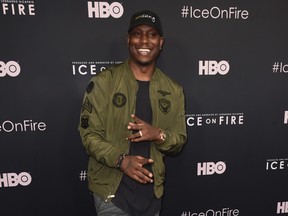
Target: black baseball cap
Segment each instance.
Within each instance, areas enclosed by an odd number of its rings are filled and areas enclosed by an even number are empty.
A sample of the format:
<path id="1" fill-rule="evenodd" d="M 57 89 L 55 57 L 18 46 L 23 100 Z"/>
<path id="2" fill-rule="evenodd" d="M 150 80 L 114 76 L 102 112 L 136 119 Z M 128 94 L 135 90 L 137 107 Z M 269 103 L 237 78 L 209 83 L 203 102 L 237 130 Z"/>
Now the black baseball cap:
<path id="1" fill-rule="evenodd" d="M 139 25 L 148 25 L 154 28 L 160 35 L 161 36 L 163 36 L 163 34 L 161 22 L 159 16 L 155 13 L 149 10 L 142 10 L 132 15 L 130 22 L 130 25 L 128 30 L 129 34 L 133 28 Z"/>

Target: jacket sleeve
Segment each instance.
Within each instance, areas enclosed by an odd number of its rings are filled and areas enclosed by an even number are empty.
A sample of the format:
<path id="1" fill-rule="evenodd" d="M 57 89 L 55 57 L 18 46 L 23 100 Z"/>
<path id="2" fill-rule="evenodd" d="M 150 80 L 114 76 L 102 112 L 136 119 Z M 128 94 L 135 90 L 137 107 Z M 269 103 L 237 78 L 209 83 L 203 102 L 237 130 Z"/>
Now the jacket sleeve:
<path id="1" fill-rule="evenodd" d="M 109 83 L 109 75 L 106 73 L 101 73 L 99 77 L 97 74 L 94 78 L 92 78 L 86 90 L 83 101 L 80 117 L 80 122 L 78 128 L 82 141 L 87 153 L 96 160 L 101 163 L 107 166 L 111 167 L 115 167 L 115 161 L 118 156 L 122 153 L 119 149 L 107 141 L 106 136 L 106 132 L 105 128 L 107 117 L 107 108 L 109 103 L 109 99 L 108 93 L 110 88 Z"/>
<path id="2" fill-rule="evenodd" d="M 186 124 L 185 117 L 185 99 L 182 86 L 178 88 L 178 93 L 176 93 L 175 101 L 173 103 L 174 106 L 176 106 L 175 111 L 174 110 L 172 121 L 167 124 L 167 122 L 163 124 L 159 124 L 160 128 L 165 131 L 166 135 L 166 139 L 164 142 L 160 143 L 154 143 L 156 148 L 161 152 L 164 154 L 175 154 L 179 153 L 182 149 L 187 140 Z"/>

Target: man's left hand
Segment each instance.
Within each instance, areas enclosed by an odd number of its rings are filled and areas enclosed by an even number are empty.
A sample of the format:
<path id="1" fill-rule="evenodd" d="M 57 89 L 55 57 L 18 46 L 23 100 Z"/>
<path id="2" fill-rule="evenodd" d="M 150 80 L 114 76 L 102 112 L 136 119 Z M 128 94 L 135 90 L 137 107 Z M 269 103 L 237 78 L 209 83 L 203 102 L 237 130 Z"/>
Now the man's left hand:
<path id="1" fill-rule="evenodd" d="M 133 131 L 131 130 L 139 131 L 136 133 L 134 133 L 126 138 L 132 142 L 150 141 L 154 141 L 157 142 L 161 141 L 160 132 L 158 128 L 153 127 L 153 126 L 137 117 L 136 115 L 132 114 L 131 116 L 134 121 L 135 122 L 129 122 L 127 128 L 127 129 Z"/>

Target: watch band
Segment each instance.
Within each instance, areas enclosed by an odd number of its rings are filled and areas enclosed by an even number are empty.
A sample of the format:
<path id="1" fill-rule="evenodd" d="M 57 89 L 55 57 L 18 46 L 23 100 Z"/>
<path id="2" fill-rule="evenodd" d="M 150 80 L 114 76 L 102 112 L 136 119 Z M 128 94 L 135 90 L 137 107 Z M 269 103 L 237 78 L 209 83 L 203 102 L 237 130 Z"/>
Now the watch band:
<path id="1" fill-rule="evenodd" d="M 123 160 L 127 155 L 123 153 L 124 154 L 120 154 L 117 159 L 116 168 L 120 170 L 121 170 L 121 165 L 123 161 Z"/>

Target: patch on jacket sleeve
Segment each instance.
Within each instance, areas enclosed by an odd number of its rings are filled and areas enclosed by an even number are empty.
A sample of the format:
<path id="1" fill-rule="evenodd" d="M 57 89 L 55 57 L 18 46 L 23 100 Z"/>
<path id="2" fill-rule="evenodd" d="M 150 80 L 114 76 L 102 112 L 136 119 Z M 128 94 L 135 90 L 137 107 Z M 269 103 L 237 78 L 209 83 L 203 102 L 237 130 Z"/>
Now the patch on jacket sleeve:
<path id="1" fill-rule="evenodd" d="M 89 100 L 88 97 L 86 97 L 84 103 L 83 102 L 81 110 L 82 114 L 86 109 L 90 114 L 92 111 L 92 105 Z"/>
<path id="2" fill-rule="evenodd" d="M 159 104 L 159 107 L 161 111 L 165 114 L 167 114 L 171 109 L 171 102 L 168 100 L 164 98 L 158 100 Z"/>
<path id="3" fill-rule="evenodd" d="M 92 81 L 90 81 L 86 89 L 86 91 L 88 94 L 91 93 L 92 89 L 93 91 L 94 86 L 94 82 Z"/>
<path id="4" fill-rule="evenodd" d="M 82 116 L 81 119 L 81 127 L 85 129 L 89 127 L 89 117 L 87 116 Z"/>
<path id="5" fill-rule="evenodd" d="M 123 107 L 126 103 L 127 100 L 125 95 L 122 93 L 115 93 L 113 97 L 113 100 L 112 101 L 115 107 L 116 106 L 118 108 L 119 108 Z"/>

